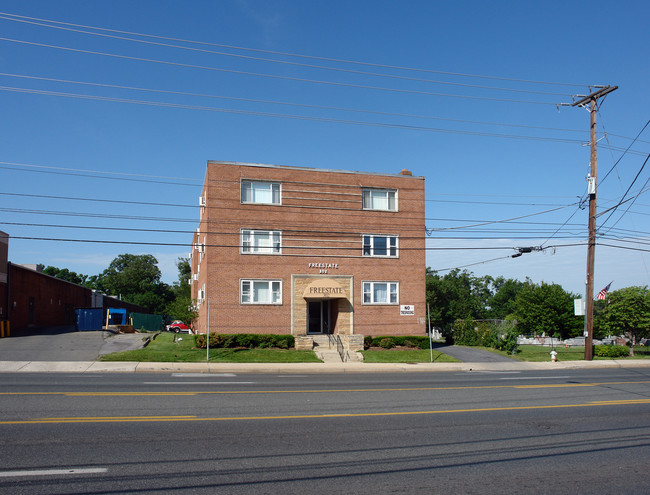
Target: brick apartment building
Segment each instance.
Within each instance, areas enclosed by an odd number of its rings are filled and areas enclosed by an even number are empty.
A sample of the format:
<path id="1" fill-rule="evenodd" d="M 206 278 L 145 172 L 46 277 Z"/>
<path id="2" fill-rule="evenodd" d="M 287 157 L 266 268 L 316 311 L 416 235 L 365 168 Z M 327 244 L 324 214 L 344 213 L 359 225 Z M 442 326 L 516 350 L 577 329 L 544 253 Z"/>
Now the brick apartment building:
<path id="1" fill-rule="evenodd" d="M 221 333 L 290 333 L 297 337 L 322 334 L 359 335 L 425 335 L 425 252 L 424 179 L 404 170 L 399 174 L 377 174 L 243 163 L 209 161 L 200 202 L 201 208 L 199 227 L 194 234 L 191 257 L 192 275 L 192 296 L 197 302 L 199 315 L 194 328 L 200 333 L 206 333 L 209 312 L 209 331 Z"/>

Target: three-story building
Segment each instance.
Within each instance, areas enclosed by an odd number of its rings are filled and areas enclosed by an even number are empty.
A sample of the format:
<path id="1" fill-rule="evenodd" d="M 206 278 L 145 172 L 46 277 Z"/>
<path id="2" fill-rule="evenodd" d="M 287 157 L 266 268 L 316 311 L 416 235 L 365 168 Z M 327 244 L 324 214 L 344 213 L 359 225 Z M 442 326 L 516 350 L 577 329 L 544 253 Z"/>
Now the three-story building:
<path id="1" fill-rule="evenodd" d="M 398 174 L 379 174 L 257 164 L 209 161 L 200 202 L 200 223 L 194 235 L 191 257 L 192 275 L 192 296 L 196 301 L 199 315 L 194 327 L 197 332 L 238 333 L 290 333 L 297 337 L 322 334 L 355 335 L 422 335 L 426 333 L 424 178 L 413 176 L 407 169 Z"/>

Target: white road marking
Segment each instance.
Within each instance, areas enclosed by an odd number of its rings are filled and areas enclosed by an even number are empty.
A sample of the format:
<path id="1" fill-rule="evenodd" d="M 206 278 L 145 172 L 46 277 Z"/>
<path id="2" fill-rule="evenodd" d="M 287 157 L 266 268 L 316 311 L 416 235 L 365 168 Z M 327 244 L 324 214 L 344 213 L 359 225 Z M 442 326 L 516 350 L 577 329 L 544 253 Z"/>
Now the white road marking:
<path id="1" fill-rule="evenodd" d="M 170 375 L 173 377 L 207 377 L 211 378 L 218 377 L 233 377 L 237 375 L 230 373 L 217 374 L 205 373 L 174 373 Z"/>
<path id="2" fill-rule="evenodd" d="M 45 476 L 67 475 L 96 474 L 108 472 L 107 468 L 95 468 L 79 469 L 71 468 L 69 469 L 59 469 L 37 470 L 10 471 L 0 472 L 0 478 L 9 477 Z"/>
<path id="3" fill-rule="evenodd" d="M 546 377 L 542 376 L 536 377 L 512 377 L 500 378 L 500 380 L 526 380 L 531 379 L 529 380 L 542 379 L 566 379 L 571 377 L 567 375 L 568 376 L 550 376 Z"/>
<path id="4" fill-rule="evenodd" d="M 187 384 L 196 385 L 203 385 L 207 384 L 222 385 L 239 384 L 237 385 L 244 384 L 254 384 L 257 382 L 239 381 L 216 381 L 212 382 L 208 381 L 186 382 L 187 381 L 180 382 L 177 381 L 173 382 L 143 382 L 143 384 L 148 385 L 189 385 Z"/>
<path id="5" fill-rule="evenodd" d="M 457 375 L 467 376 L 466 375 L 467 373 L 476 374 L 519 374 L 522 372 L 520 371 L 500 371 L 478 370 L 470 370 L 469 372 L 461 373 L 457 373 Z"/>

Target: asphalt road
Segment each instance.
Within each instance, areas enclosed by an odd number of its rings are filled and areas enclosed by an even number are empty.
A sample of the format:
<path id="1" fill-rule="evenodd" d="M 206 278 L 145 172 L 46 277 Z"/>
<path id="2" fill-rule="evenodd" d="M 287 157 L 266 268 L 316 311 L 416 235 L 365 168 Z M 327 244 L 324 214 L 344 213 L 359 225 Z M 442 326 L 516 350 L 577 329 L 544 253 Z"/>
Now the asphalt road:
<path id="1" fill-rule="evenodd" d="M 226 494 L 275 493 L 525 493 L 647 493 L 650 446 L 650 369 L 613 370 L 596 369 L 490 373 L 468 372 L 379 375 L 347 375 L 117 374 L 20 374 L 0 375 L 0 494 L 212 493 Z"/>

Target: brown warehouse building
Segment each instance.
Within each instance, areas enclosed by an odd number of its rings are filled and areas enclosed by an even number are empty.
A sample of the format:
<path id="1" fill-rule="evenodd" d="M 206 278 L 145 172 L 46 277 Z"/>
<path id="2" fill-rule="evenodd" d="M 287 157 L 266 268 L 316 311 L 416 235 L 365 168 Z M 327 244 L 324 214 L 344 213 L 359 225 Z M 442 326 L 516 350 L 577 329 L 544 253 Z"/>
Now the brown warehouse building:
<path id="1" fill-rule="evenodd" d="M 347 343 L 366 335 L 424 335 L 426 331 L 424 180 L 404 170 L 399 174 L 378 174 L 270 165 L 209 161 L 200 202 L 200 223 L 194 235 L 191 257 L 192 273 L 192 297 L 197 301 L 198 315 L 194 328 L 199 332 L 236 333 L 290 333 L 299 338 L 327 334 L 339 335 Z"/>

